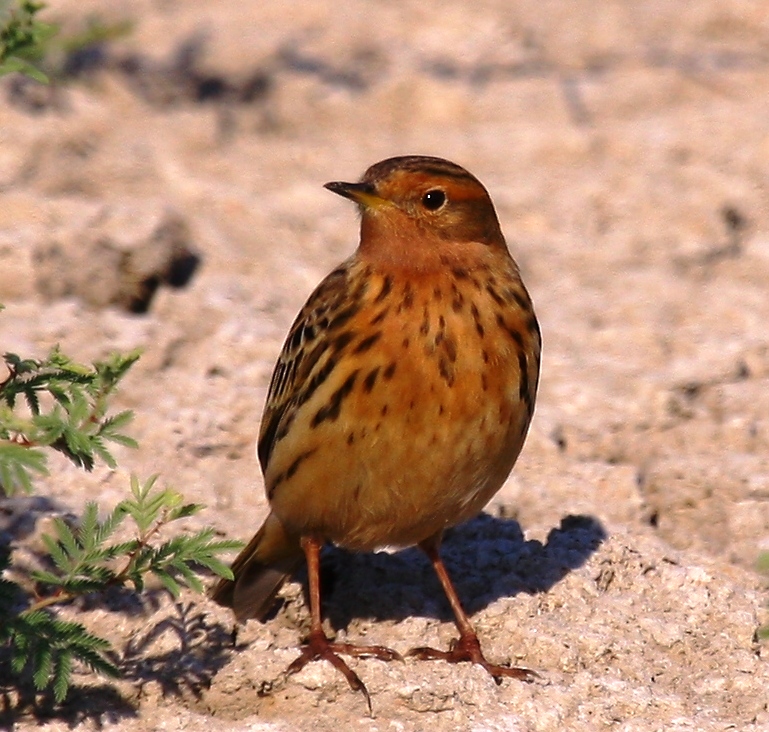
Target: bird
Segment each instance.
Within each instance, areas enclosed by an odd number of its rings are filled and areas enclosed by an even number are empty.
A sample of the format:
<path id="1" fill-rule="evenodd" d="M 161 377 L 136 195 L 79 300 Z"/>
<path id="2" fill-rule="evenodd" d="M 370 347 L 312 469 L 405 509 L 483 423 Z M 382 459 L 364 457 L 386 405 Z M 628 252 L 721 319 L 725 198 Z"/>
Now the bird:
<path id="1" fill-rule="evenodd" d="M 503 677 L 531 680 L 538 675 L 530 669 L 489 663 L 442 560 L 439 549 L 445 530 L 477 515 L 506 481 L 522 448 L 532 419 L 539 380 L 542 340 L 533 304 L 505 240 L 490 194 L 476 177 L 455 163 L 433 156 L 408 155 L 389 158 L 369 167 L 358 182 L 329 182 L 327 189 L 356 203 L 360 214 L 360 242 L 354 253 L 322 280 L 294 320 L 272 373 L 256 446 L 270 511 L 262 526 L 230 567 L 235 579 L 220 579 L 210 594 L 216 602 L 233 609 L 237 621 L 266 618 L 282 585 L 306 560 L 311 624 L 300 655 L 285 671 L 289 676 L 314 660 L 326 660 L 343 674 L 352 690 L 362 692 L 371 711 L 371 698 L 364 684 L 341 655 L 395 660 L 403 657 L 389 648 L 333 642 L 323 633 L 321 608 L 320 551 L 328 543 L 356 552 L 369 552 L 385 547 L 420 547 L 430 560 L 454 614 L 459 636 L 447 650 L 419 647 L 406 654 L 420 659 L 479 663 L 499 683 Z"/>

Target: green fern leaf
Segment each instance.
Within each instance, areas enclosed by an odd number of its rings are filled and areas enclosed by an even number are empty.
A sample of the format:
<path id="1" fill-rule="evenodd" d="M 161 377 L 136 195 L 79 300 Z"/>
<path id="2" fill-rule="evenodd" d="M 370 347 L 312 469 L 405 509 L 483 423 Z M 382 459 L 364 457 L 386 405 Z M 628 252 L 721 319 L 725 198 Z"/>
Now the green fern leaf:
<path id="1" fill-rule="evenodd" d="M 152 568 L 152 574 L 158 579 L 174 598 L 177 598 L 181 592 L 181 588 L 178 582 L 166 570 L 159 568 Z"/>
<path id="2" fill-rule="evenodd" d="M 57 703 L 61 703 L 65 699 L 69 689 L 72 672 L 72 654 L 68 652 L 62 652 L 59 657 L 54 669 L 52 687 L 53 685 L 54 698 Z"/>
<path id="3" fill-rule="evenodd" d="M 192 516 L 198 513 L 205 508 L 202 504 L 189 503 L 177 507 L 170 511 L 167 518 L 169 522 L 172 521 Z"/>
<path id="4" fill-rule="evenodd" d="M 183 578 L 185 585 L 197 593 L 203 593 L 204 587 L 201 581 L 197 576 L 183 560 L 173 562 L 172 566 Z"/>
<path id="5" fill-rule="evenodd" d="M 32 474 L 44 475 L 48 473 L 46 465 L 46 456 L 41 450 L 10 442 L 0 440 L 0 489 L 7 495 L 12 495 L 19 491 L 27 493 L 32 493 Z"/>
<path id="6" fill-rule="evenodd" d="M 88 501 L 85 506 L 83 514 L 77 534 L 80 546 L 87 552 L 93 549 L 97 544 L 97 533 L 99 524 L 98 517 L 98 507 L 95 501 Z"/>
<path id="7" fill-rule="evenodd" d="M 61 572 L 66 573 L 70 571 L 72 564 L 70 557 L 64 549 L 61 543 L 48 534 L 44 534 L 42 538 L 47 550 L 55 565 Z"/>
<path id="8" fill-rule="evenodd" d="M 68 561 L 76 560 L 81 555 L 81 549 L 73 532 L 64 520 L 60 517 L 54 518 L 54 527 L 56 531 L 58 539 L 63 549 L 68 555 Z"/>
<path id="9" fill-rule="evenodd" d="M 53 654 L 50 646 L 46 644 L 41 644 L 37 646 L 32 657 L 32 661 L 34 670 L 33 675 L 33 683 L 38 690 L 45 689 L 52 674 L 53 666 Z"/>

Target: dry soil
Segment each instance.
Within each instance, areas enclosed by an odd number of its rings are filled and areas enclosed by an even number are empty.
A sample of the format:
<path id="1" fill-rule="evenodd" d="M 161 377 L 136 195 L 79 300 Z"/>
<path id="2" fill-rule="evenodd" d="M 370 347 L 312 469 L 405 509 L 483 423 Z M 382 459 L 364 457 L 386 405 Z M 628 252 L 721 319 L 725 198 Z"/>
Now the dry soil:
<path id="1" fill-rule="evenodd" d="M 286 681 L 281 676 L 308 624 L 301 577 L 286 588 L 282 606 L 266 624 L 249 623 L 233 641 L 230 613 L 190 594 L 176 604 L 157 593 L 144 603 L 124 598 L 64 610 L 114 641 L 126 678 L 113 684 L 83 674 L 62 712 L 51 717 L 5 716 L 13 730 L 422 730 L 769 730 L 769 649 L 755 639 L 768 597 L 754 563 L 769 539 L 769 6 L 740 0 L 605 2 L 553 0 L 237 2 L 52 0 L 45 14 L 76 34 L 94 12 L 105 22 L 134 21 L 128 35 L 67 59 L 65 81 L 47 88 L 9 76 L 0 83 L 0 302 L 0 349 L 42 357 L 54 343 L 83 362 L 139 346 L 145 354 L 126 380 L 115 407 L 135 409 L 139 451 L 117 450 L 122 471 L 84 474 L 55 459 L 36 499 L 4 502 L 2 521 L 20 561 L 34 552 L 51 513 L 78 512 L 89 498 L 109 507 L 125 495 L 128 472 L 161 478 L 208 507 L 190 526 L 214 525 L 226 536 L 248 538 L 267 510 L 253 447 L 268 379 L 288 324 L 316 282 L 357 245 L 354 208 L 321 188 L 327 180 L 354 179 L 370 164 L 393 154 L 438 154 L 468 167 L 488 186 L 537 308 L 545 341 L 541 390 L 530 438 L 513 475 L 483 515 L 447 538 L 446 558 L 491 659 L 530 666 L 542 675 L 537 683 L 494 682 L 479 668 L 424 662 L 353 662 L 371 692 L 375 718 L 368 718 L 362 698 L 323 662 Z M 455 632 L 436 580 L 418 551 L 353 556 L 331 549 L 325 557 L 327 623 L 338 637 L 386 644 L 400 651 L 426 643 L 447 645 Z"/>

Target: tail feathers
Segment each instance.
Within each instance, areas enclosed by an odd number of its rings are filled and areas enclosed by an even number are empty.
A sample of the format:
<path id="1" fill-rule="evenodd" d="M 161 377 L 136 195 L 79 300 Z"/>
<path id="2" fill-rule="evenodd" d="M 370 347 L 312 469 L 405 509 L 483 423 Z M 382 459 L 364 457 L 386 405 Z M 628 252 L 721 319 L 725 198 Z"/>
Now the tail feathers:
<path id="1" fill-rule="evenodd" d="M 264 524 L 231 565 L 235 580 L 222 579 L 210 590 L 210 597 L 219 604 L 232 608 L 239 623 L 251 618 L 262 621 L 270 611 L 276 596 L 283 584 L 301 564 L 303 557 L 299 542 L 288 536 L 278 520 L 271 513 Z"/>
<path id="2" fill-rule="evenodd" d="M 246 567 L 243 574 L 234 580 L 221 579 L 210 592 L 211 599 L 223 606 L 232 608 L 238 622 L 244 622 L 251 617 L 261 621 L 268 615 L 277 594 L 285 582 L 294 572 L 301 560 L 289 564 L 285 562 L 278 566 L 253 563 Z"/>
<path id="3" fill-rule="evenodd" d="M 248 565 L 235 584 L 233 595 L 233 610 L 238 621 L 243 622 L 251 617 L 263 621 L 272 607 L 277 594 L 285 582 L 295 571 L 302 560 L 299 558 L 291 561 L 285 560 L 275 565 L 266 566 L 254 564 Z"/>

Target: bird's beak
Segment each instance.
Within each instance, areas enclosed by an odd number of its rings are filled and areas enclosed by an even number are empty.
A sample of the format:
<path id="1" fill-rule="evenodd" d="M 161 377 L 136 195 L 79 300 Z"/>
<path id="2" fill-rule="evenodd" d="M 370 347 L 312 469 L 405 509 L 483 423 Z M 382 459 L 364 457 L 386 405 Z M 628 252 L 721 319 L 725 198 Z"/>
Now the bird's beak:
<path id="1" fill-rule="evenodd" d="M 381 205 L 385 200 L 376 194 L 374 186 L 368 183 L 329 182 L 324 185 L 325 188 L 344 197 L 349 198 L 365 208 Z"/>

